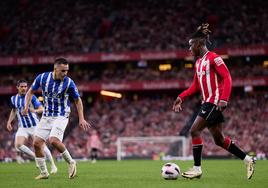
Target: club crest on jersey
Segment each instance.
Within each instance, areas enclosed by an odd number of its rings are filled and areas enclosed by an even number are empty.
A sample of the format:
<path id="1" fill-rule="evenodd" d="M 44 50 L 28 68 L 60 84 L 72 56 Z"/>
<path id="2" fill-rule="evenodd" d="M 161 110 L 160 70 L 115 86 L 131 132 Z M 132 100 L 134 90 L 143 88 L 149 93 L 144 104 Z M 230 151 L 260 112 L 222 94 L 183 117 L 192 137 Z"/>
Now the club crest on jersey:
<path id="1" fill-rule="evenodd" d="M 204 60 L 203 62 L 203 66 L 204 66 L 208 65 L 206 64 L 209 63 L 209 60 Z"/>
<path id="2" fill-rule="evenodd" d="M 215 62 L 217 66 L 221 66 L 219 65 L 224 64 L 224 62 L 222 58 L 220 57 L 218 57 L 214 59 Z"/>
<path id="3" fill-rule="evenodd" d="M 206 73 L 204 70 L 200 72 L 197 72 L 197 74 L 199 77 L 203 75 L 203 77 Z"/>

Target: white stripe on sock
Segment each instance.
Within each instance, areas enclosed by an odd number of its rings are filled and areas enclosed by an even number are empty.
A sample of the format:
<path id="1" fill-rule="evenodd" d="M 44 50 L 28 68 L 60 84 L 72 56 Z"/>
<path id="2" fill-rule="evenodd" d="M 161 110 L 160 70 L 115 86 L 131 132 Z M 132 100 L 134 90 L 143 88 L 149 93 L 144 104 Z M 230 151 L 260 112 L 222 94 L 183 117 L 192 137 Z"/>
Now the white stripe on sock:
<path id="1" fill-rule="evenodd" d="M 48 174 L 47 167 L 45 162 L 45 158 L 36 158 L 38 157 L 35 158 L 37 165 L 38 163 L 38 166 L 41 172 L 41 174 Z"/>
<path id="2" fill-rule="evenodd" d="M 45 144 L 44 151 L 46 156 L 50 162 L 52 166 L 55 165 L 52 155 L 50 151 L 46 145 Z"/>
<path id="3" fill-rule="evenodd" d="M 33 151 L 31 150 L 29 150 L 31 149 L 24 145 L 21 145 L 18 149 L 22 152 L 27 154 L 33 158 L 35 158 L 35 155 Z"/>
<path id="4" fill-rule="evenodd" d="M 67 163 L 70 164 L 73 160 L 70 154 L 67 149 L 62 153 L 62 156 Z"/>

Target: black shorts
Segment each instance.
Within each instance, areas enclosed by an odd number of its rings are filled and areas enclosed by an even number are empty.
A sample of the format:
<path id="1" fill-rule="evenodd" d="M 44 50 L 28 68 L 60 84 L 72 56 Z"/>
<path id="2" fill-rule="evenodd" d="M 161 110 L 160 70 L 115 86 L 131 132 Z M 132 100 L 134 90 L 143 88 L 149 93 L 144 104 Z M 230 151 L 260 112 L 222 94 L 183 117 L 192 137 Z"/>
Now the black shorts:
<path id="1" fill-rule="evenodd" d="M 216 107 L 218 107 L 214 104 L 206 102 L 207 103 L 202 104 L 202 105 L 198 114 L 198 116 L 202 117 L 203 118 L 208 122 L 208 126 L 215 125 L 213 124 L 218 124 L 224 122 L 224 117 L 221 111 L 217 110 Z"/>

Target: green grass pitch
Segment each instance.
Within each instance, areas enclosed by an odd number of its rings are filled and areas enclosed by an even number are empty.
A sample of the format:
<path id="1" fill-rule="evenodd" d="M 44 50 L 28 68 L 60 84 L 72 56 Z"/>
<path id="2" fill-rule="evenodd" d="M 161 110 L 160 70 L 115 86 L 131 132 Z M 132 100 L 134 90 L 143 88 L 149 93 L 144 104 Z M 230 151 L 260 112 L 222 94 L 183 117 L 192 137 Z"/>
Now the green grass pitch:
<path id="1" fill-rule="evenodd" d="M 35 168 L 34 163 L 22 164 L 20 165 L 16 163 L 0 163 L 0 187 L 3 188 L 27 188 L 32 187 L 37 188 L 42 187 L 55 188 L 65 188 L 70 187 L 75 188 L 79 187 L 104 188 L 174 188 L 202 188 L 264 188 L 268 187 L 268 161 L 257 161 L 255 174 L 251 180 L 247 180 L 245 167 L 242 161 L 236 160 L 203 160 L 202 166 L 203 174 L 201 179 L 188 180 L 180 177 L 176 180 L 164 180 L 160 175 L 161 166 L 166 162 L 162 161 L 140 160 L 126 160 L 121 162 L 113 161 L 99 161 L 93 165 L 89 162 L 78 162 L 78 177 L 71 180 L 67 178 L 67 166 L 65 162 L 61 162 L 57 163 L 58 167 L 58 173 L 50 176 L 48 180 L 34 180 L 34 176 L 38 175 L 38 170 Z M 182 171 L 186 170 L 192 165 L 192 161 L 175 161 L 180 167 Z"/>

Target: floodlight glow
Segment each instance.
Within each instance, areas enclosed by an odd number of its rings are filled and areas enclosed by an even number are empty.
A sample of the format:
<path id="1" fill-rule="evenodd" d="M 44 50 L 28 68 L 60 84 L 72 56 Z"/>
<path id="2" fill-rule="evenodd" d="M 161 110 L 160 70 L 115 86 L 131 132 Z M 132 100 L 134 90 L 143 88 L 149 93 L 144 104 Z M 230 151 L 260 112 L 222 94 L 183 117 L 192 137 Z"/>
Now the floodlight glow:
<path id="1" fill-rule="evenodd" d="M 122 98 L 122 94 L 120 93 L 114 92 L 103 90 L 101 90 L 100 94 L 101 92 L 101 95 L 113 97 L 118 98 Z"/>

